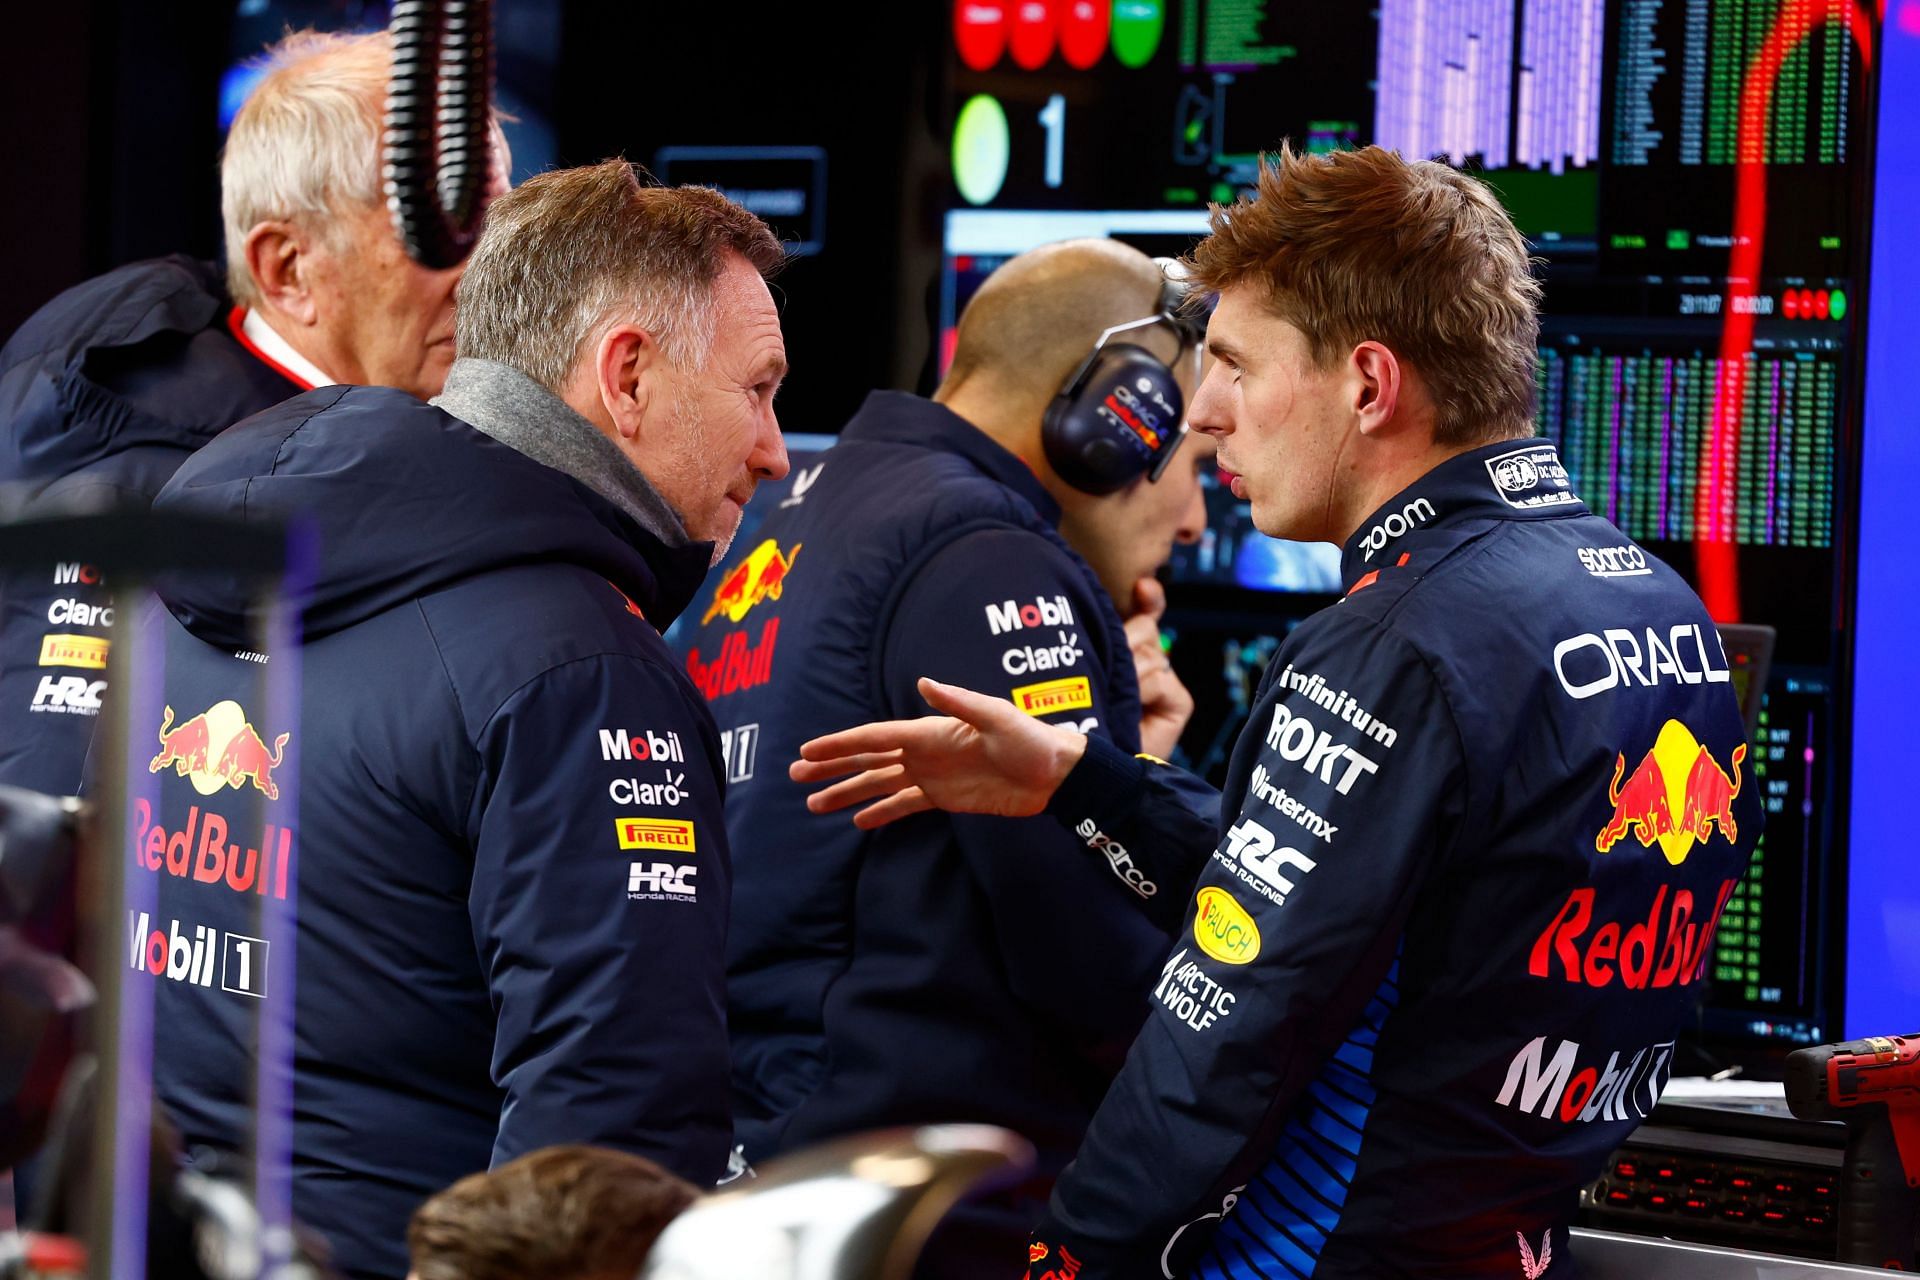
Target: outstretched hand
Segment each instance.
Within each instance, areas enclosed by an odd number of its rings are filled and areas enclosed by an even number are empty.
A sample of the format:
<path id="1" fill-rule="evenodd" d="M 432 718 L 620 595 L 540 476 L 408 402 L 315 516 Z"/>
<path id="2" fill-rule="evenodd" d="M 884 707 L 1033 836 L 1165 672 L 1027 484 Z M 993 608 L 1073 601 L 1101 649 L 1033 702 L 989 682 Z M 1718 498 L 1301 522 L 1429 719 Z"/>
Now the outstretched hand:
<path id="1" fill-rule="evenodd" d="M 1021 817 L 1038 814 L 1086 750 L 1083 734 L 1035 720 L 1007 701 L 922 677 L 917 689 L 940 716 L 870 723 L 806 742 L 789 771 L 795 782 L 810 783 L 845 778 L 808 796 L 808 809 L 821 814 L 874 800 L 853 817 L 857 828 L 873 829 L 907 816 L 937 808 L 952 812 Z"/>

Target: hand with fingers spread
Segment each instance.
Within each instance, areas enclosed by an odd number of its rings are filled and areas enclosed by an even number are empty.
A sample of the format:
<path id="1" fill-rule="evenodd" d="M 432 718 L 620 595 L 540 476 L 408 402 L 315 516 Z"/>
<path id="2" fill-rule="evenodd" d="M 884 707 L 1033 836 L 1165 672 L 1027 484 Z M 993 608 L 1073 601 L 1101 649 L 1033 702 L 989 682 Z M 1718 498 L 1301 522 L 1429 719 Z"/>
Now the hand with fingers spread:
<path id="1" fill-rule="evenodd" d="M 1124 624 L 1136 669 L 1142 712 L 1140 731 L 1141 750 L 1159 757 L 1170 757 L 1194 711 L 1194 699 L 1177 675 L 1161 644 L 1159 621 L 1166 608 L 1165 588 L 1156 578 L 1144 577 L 1136 582 L 1133 593 L 1134 612 Z"/>
<path id="2" fill-rule="evenodd" d="M 805 742 L 789 771 L 795 782 L 810 783 L 845 778 L 807 797 L 808 809 L 822 814 L 873 800 L 853 818 L 856 826 L 868 830 L 929 809 L 1010 817 L 1037 815 L 1086 750 L 1086 738 L 1073 730 L 1045 724 L 1019 711 L 1008 701 L 923 678 L 916 683 L 920 693 L 941 716 L 871 723 Z"/>

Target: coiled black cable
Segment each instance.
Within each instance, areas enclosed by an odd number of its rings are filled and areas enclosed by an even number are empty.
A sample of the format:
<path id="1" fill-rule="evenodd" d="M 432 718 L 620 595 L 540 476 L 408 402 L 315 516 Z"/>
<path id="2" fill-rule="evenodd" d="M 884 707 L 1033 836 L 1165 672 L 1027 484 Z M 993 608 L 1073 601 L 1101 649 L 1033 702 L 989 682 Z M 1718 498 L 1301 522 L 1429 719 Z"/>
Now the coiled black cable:
<path id="1" fill-rule="evenodd" d="M 490 136 L 493 75 L 492 0 L 396 0 L 390 24 L 394 48 L 384 130 L 384 187 L 401 241 L 412 259 L 437 270 L 462 262 L 479 236 L 494 160 Z"/>

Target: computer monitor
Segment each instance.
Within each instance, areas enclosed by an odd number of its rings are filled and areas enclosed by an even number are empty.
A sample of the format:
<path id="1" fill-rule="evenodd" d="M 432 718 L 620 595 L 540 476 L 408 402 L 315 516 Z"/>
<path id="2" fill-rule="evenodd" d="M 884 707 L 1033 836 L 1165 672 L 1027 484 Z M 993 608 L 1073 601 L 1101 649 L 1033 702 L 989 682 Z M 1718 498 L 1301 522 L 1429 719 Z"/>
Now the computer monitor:
<path id="1" fill-rule="evenodd" d="M 1751 783 L 1766 793 L 1767 827 L 1752 872 L 1724 918 L 1697 1036 L 1716 1054 L 1765 1058 L 1838 1033 L 1841 987 L 1832 938 L 1845 885 L 1845 694 L 1839 624 L 1849 596 L 1850 529 L 1843 500 L 1859 468 L 1859 272 L 1865 260 L 1865 159 L 1870 149 L 1868 63 L 1858 38 L 1878 39 L 1877 22 L 1847 0 L 1395 0 L 1304 9 L 1208 0 L 1046 5 L 956 3 L 946 81 L 953 170 L 935 319 L 946 343 L 969 294 L 1000 260 L 1037 244 L 1074 235 L 1112 235 L 1156 254 L 1179 253 L 1207 230 L 1206 202 L 1230 202 L 1253 184 L 1260 154 L 1286 139 L 1310 153 L 1376 142 L 1473 171 L 1500 196 L 1537 255 L 1546 288 L 1538 371 L 1540 433 L 1556 442 L 1581 497 L 1696 585 L 1720 622 L 1772 628 L 1770 657 L 1730 625 L 1724 633 L 1753 739 Z M 1246 506 L 1213 489 L 1208 535 L 1169 568 L 1172 656 L 1199 704 L 1181 758 L 1203 772 L 1221 769 L 1259 668 L 1292 624 L 1333 599 L 1332 549 L 1277 550 L 1254 530 Z"/>

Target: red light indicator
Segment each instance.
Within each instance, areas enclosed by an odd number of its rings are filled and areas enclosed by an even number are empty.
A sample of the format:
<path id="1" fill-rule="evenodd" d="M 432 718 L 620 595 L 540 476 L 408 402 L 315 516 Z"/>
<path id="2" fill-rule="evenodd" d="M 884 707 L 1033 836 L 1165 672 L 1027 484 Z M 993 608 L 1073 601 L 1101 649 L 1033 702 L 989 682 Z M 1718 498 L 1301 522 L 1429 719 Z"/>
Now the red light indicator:
<path id="1" fill-rule="evenodd" d="M 1052 54 L 1056 34 L 1057 20 L 1054 0 L 1011 0 L 1012 16 L 1010 47 L 1013 60 L 1022 69 L 1035 70 L 1042 66 Z"/>
<path id="2" fill-rule="evenodd" d="M 1062 55 L 1069 65 L 1080 70 L 1090 69 L 1097 63 L 1107 47 L 1112 6 L 1109 0 L 1064 0 L 1064 8 L 1060 18 L 1059 41 Z"/>
<path id="3" fill-rule="evenodd" d="M 1006 47 L 1008 18 L 1005 0 L 956 0 L 954 11 L 955 45 L 961 61 L 969 68 L 976 71 L 988 71 L 1000 58 Z"/>
<path id="4" fill-rule="evenodd" d="M 1823 289 L 1814 294 L 1813 305 L 1814 315 L 1818 318 L 1824 320 L 1829 318 L 1831 297 L 1829 290 Z"/>

